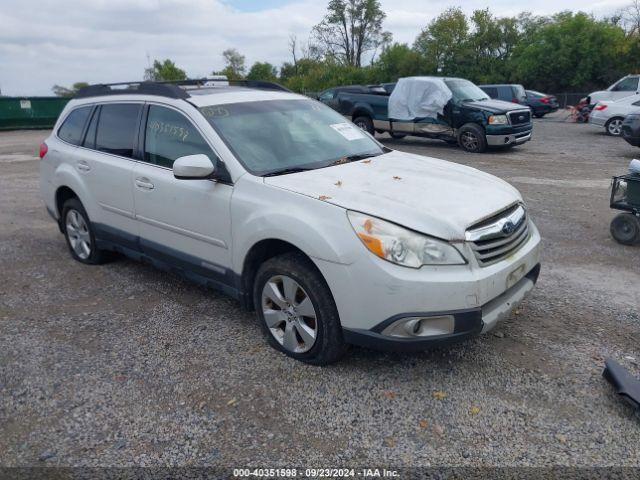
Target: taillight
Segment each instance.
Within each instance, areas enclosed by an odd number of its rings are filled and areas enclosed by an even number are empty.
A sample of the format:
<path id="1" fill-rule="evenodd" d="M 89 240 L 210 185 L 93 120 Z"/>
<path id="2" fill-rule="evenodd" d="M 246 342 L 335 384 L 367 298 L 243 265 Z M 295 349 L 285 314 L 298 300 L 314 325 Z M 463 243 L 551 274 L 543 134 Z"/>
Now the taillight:
<path id="1" fill-rule="evenodd" d="M 550 103 L 551 97 L 542 97 L 541 99 L 540 97 L 540 102 L 546 104 Z"/>
<path id="2" fill-rule="evenodd" d="M 607 105 L 603 104 L 599 104 L 594 107 L 594 110 L 601 111 L 607 108 Z"/>
<path id="3" fill-rule="evenodd" d="M 48 151 L 48 147 L 46 143 L 44 142 L 42 143 L 41 144 L 39 150 L 39 155 L 40 159 L 43 159 L 47 153 Z"/>

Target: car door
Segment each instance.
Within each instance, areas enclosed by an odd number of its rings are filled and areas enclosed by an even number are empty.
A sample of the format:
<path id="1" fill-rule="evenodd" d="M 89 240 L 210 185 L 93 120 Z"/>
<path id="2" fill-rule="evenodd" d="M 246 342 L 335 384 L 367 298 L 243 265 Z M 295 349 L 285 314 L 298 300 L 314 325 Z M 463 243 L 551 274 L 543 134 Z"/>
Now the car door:
<path id="1" fill-rule="evenodd" d="M 637 93 L 639 92 L 638 85 L 638 81 L 640 77 L 634 76 L 626 77 L 622 79 L 613 86 L 610 91 L 610 99 L 615 101 Z"/>
<path id="2" fill-rule="evenodd" d="M 135 219 L 132 180 L 134 164 L 134 154 L 142 110 L 142 103 L 106 103 L 95 107 L 82 144 L 77 152 L 76 165 L 97 205 L 93 219 L 97 234 L 101 238 L 114 241 L 130 248 L 137 248 L 138 227 Z"/>
<path id="3" fill-rule="evenodd" d="M 172 170 L 173 162 L 182 156 L 204 154 L 220 166 L 218 157 L 201 132 L 185 114 L 169 106 L 157 104 L 148 104 L 143 125 L 143 159 L 135 165 L 133 178 L 136 219 L 139 223 L 141 249 L 152 257 L 174 264 L 184 270 L 226 285 L 232 284 L 230 245 L 231 241 L 230 202 L 233 189 L 232 185 L 209 179 L 181 180 L 175 178 Z"/>

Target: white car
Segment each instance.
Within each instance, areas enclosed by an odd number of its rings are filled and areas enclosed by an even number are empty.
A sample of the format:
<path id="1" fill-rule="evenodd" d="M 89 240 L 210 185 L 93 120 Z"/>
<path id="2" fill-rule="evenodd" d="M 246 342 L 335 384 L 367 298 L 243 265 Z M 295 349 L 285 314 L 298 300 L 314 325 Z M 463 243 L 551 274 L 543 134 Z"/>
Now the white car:
<path id="1" fill-rule="evenodd" d="M 633 113 L 640 113 L 640 95 L 635 94 L 616 101 L 602 101 L 597 103 L 592 110 L 589 116 L 589 123 L 593 126 L 604 128 L 607 134 L 615 136 L 620 136 L 622 132 L 622 123 L 627 115 Z"/>
<path id="2" fill-rule="evenodd" d="M 587 103 L 591 106 L 603 101 L 615 101 L 633 95 L 640 93 L 639 83 L 640 75 L 627 75 L 610 86 L 606 90 L 593 92 L 587 97 Z"/>
<path id="3" fill-rule="evenodd" d="M 419 350 L 445 342 L 460 340 L 490 330 L 514 308 L 534 286 L 540 269 L 540 236 L 518 191 L 504 181 L 475 169 L 440 160 L 390 150 L 324 104 L 259 82 L 258 88 L 220 87 L 188 87 L 144 82 L 124 89 L 102 85 L 87 87 L 63 111 L 53 131 L 41 147 L 41 190 L 46 206 L 64 234 L 73 259 L 86 264 L 100 264 L 110 250 L 141 259 L 227 293 L 255 311 L 272 346 L 292 357 L 313 364 L 326 364 L 338 359 L 348 343 L 393 350 Z"/>

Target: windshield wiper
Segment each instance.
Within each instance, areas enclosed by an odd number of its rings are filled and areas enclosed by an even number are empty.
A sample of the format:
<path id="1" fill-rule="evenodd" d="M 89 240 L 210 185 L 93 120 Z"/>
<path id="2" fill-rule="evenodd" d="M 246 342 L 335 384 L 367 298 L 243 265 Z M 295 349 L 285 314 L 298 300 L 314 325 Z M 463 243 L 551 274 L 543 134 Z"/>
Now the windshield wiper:
<path id="1" fill-rule="evenodd" d="M 342 157 L 334 161 L 326 166 L 331 166 L 338 165 L 355 161 L 357 161 L 382 155 L 382 153 L 361 153 L 363 154 L 358 154 L 347 156 Z"/>
<path id="2" fill-rule="evenodd" d="M 264 177 L 276 176 L 281 175 L 287 174 L 296 173 L 312 170 L 311 168 L 291 167 L 293 168 L 286 168 L 278 170 L 273 171 L 262 175 Z"/>

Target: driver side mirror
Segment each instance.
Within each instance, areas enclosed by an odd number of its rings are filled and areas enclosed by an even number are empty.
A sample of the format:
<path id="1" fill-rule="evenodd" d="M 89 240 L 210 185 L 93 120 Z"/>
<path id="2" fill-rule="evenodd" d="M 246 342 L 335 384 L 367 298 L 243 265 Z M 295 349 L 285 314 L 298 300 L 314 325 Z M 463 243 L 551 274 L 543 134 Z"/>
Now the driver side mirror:
<path id="1" fill-rule="evenodd" d="M 206 154 L 196 154 L 180 157 L 173 162 L 173 174 L 176 179 L 187 180 L 206 179 L 212 177 L 215 172 L 215 166 Z"/>

